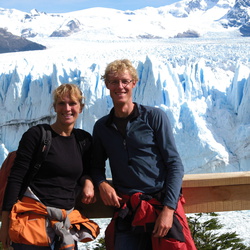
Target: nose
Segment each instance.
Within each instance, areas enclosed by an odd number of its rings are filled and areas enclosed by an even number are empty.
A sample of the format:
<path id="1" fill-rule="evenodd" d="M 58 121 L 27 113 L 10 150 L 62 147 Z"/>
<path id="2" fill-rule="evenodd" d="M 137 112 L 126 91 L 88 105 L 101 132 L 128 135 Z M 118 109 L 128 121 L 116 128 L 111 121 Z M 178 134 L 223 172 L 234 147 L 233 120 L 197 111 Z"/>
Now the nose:
<path id="1" fill-rule="evenodd" d="M 120 80 L 117 84 L 117 87 L 121 88 L 119 87 L 123 88 L 123 85 L 121 81 Z"/>
<path id="2" fill-rule="evenodd" d="M 122 80 L 117 80 L 117 87 L 119 87 L 124 88 L 124 84 L 123 84 Z"/>
<path id="3" fill-rule="evenodd" d="M 65 110 L 70 110 L 71 108 L 69 104 L 67 102 L 65 105 Z"/>

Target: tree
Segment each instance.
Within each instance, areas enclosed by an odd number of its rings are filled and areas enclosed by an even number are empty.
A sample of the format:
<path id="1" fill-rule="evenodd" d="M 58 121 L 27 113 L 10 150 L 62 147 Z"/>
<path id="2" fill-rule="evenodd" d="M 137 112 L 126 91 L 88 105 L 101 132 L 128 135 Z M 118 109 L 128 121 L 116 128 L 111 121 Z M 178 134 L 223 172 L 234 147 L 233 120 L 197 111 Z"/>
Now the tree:
<path id="1" fill-rule="evenodd" d="M 219 229 L 223 228 L 223 226 L 216 217 L 219 215 L 215 213 L 208 213 L 212 218 L 202 222 L 202 218 L 205 214 L 200 213 L 188 217 L 188 220 L 191 232 L 197 248 L 199 250 L 223 250 L 227 249 L 234 250 L 250 250 L 250 247 L 245 246 L 242 242 L 242 239 L 237 236 L 236 232 L 229 232 L 220 234 Z"/>

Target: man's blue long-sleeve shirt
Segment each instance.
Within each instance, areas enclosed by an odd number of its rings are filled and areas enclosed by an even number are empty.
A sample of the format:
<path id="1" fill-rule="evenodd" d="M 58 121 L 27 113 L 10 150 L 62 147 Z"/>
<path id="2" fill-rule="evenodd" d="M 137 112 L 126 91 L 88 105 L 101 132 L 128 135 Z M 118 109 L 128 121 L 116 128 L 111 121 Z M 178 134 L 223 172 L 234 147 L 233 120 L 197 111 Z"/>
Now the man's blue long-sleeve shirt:
<path id="1" fill-rule="evenodd" d="M 136 107 L 136 113 L 128 123 L 126 129 L 126 135 L 124 136 L 118 131 L 113 121 L 114 115 L 114 110 L 111 110 L 110 114 L 98 120 L 94 126 L 93 135 L 93 161 L 92 178 L 97 185 L 106 180 L 105 171 L 105 161 L 109 159 L 112 176 L 113 185 L 118 193 L 132 195 L 133 193 L 140 192 L 148 194 L 154 194 L 160 192 L 164 193 L 163 205 L 165 205 L 175 209 L 179 198 L 184 172 L 184 168 L 176 148 L 171 126 L 167 115 L 160 109 L 153 107 L 140 105 L 135 103 Z"/>

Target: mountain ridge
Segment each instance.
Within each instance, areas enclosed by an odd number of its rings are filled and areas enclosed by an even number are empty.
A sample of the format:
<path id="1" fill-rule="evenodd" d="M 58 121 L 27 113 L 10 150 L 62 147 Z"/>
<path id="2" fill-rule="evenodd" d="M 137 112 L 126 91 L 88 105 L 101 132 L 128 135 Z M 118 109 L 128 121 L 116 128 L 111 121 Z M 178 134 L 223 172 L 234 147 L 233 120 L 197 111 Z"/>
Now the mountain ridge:
<path id="1" fill-rule="evenodd" d="M 221 35 L 231 32 L 235 32 L 240 36 L 250 36 L 250 26 L 249 22 L 250 16 L 250 5 L 247 0 L 183 0 L 176 3 L 157 8 L 149 7 L 132 11 L 128 10 L 124 11 L 113 9 L 98 7 L 60 14 L 50 14 L 33 9 L 28 13 L 15 10 L 4 9 L 0 8 L 0 23 L 4 23 L 9 32 L 26 38 L 49 37 L 65 37 L 74 36 L 82 39 L 86 39 L 100 37 L 100 39 L 146 39 L 162 39 L 178 37 L 190 37 L 190 30 L 194 31 L 200 38 L 208 34 Z"/>
<path id="2" fill-rule="evenodd" d="M 40 44 L 30 41 L 27 39 L 23 37 L 16 36 L 2 28 L 0 28 L 0 53 L 18 52 L 21 51 L 41 50 L 46 49 L 46 47 Z"/>

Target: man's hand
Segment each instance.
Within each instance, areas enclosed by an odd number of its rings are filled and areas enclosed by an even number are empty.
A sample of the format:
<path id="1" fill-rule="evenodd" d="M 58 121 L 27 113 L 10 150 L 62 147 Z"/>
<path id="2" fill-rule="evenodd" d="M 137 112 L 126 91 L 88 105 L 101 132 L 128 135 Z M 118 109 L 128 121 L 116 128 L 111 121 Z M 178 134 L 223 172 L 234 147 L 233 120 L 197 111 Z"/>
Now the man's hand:
<path id="1" fill-rule="evenodd" d="M 156 237 L 162 237 L 166 236 L 170 228 L 171 228 L 173 223 L 173 219 L 174 209 L 170 208 L 166 206 L 164 206 L 163 210 L 162 210 L 157 219 L 155 225 L 153 232 L 153 236 Z"/>
<path id="2" fill-rule="evenodd" d="M 110 184 L 105 181 L 106 182 L 102 182 L 99 186 L 100 196 L 105 205 L 118 207 L 119 209 L 120 205 L 120 201 L 123 199 L 117 195 L 115 190 Z"/>

